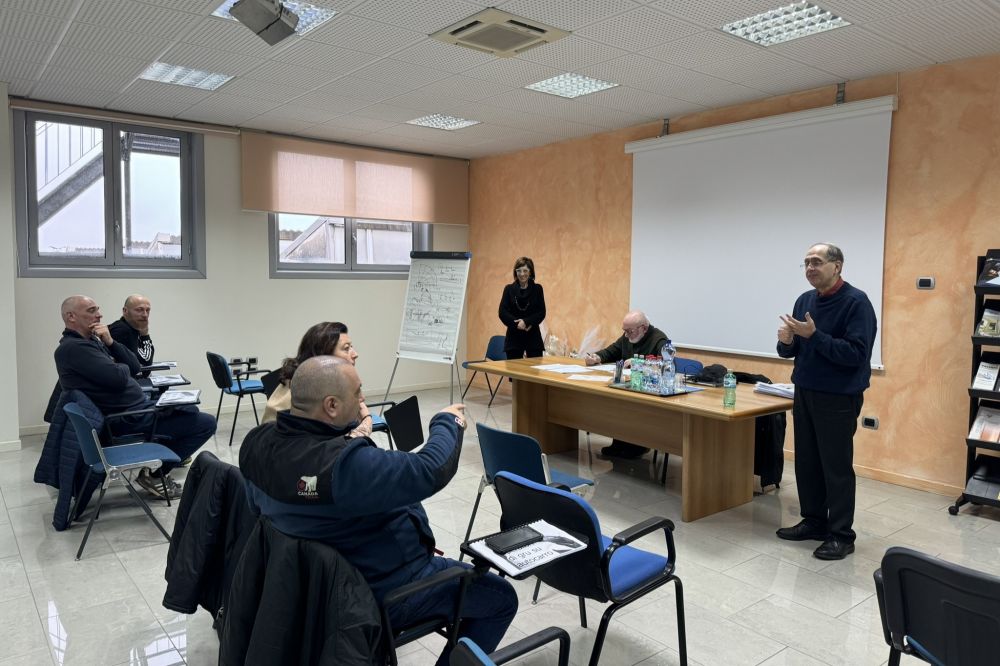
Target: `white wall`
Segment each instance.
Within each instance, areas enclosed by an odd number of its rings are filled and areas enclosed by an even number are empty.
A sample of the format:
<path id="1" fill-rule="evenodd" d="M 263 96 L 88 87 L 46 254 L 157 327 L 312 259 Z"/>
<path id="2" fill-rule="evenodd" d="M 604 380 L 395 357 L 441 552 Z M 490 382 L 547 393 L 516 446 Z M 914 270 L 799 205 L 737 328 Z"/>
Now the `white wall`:
<path id="1" fill-rule="evenodd" d="M 19 413 L 21 433 L 41 432 L 43 410 L 56 379 L 53 356 L 62 328 L 58 311 L 62 298 L 79 292 L 90 296 L 100 304 L 107 322 L 119 317 L 123 299 L 130 293 L 141 292 L 152 300 L 151 331 L 158 360 L 177 360 L 179 371 L 204 391 L 202 408 L 213 413 L 219 400 L 204 355 L 209 350 L 228 356 L 258 355 L 263 367 L 276 368 L 284 357 L 294 353 L 302 334 L 312 324 L 329 319 L 346 323 L 360 355 L 358 366 L 369 401 L 381 399 L 393 367 L 407 281 L 401 280 L 268 279 L 267 214 L 240 210 L 239 138 L 205 136 L 207 280 L 94 278 L 82 279 L 18 278 L 15 283 Z M 393 393 L 447 385 L 450 367 L 403 360 L 393 383 Z M 466 227 L 443 227 L 435 232 L 435 250 L 466 250 L 469 242 Z M 460 341 L 459 358 L 464 358 L 464 333 Z M 236 400 L 228 397 L 224 404 L 232 407 Z M 6 408 L 7 401 L 0 398 L 0 409 Z"/>
<path id="2" fill-rule="evenodd" d="M 4 309 L 11 311 L 10 303 L 14 302 L 16 265 L 15 258 L 15 236 L 13 222 L 13 200 L 12 196 L 13 180 L 11 165 L 11 135 L 10 131 L 11 117 L 7 103 L 7 85 L 0 81 L 0 101 L 4 102 L 0 111 L 0 303 L 8 304 Z M 19 374 L 14 362 L 18 350 L 15 329 L 15 316 L 0 317 L 0 347 L 3 351 L 4 381 L 0 382 L 0 451 L 15 450 L 20 448 L 18 423 L 19 395 L 17 378 Z"/>

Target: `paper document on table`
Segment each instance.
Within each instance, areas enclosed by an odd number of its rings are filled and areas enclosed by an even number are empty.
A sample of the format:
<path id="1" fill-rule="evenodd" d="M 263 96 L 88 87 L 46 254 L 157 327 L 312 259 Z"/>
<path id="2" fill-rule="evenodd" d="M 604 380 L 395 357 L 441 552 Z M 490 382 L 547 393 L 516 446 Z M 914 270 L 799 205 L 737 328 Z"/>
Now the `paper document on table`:
<path id="1" fill-rule="evenodd" d="M 496 553 L 485 544 L 487 537 L 469 543 L 468 547 L 477 554 L 508 575 L 518 576 L 537 567 L 586 548 L 586 544 L 582 542 L 563 530 L 550 524 L 543 520 L 538 520 L 528 525 L 542 535 L 542 540 L 503 554 Z"/>
<path id="2" fill-rule="evenodd" d="M 606 372 L 611 374 L 615 374 L 616 367 L 614 363 L 608 364 L 600 364 L 589 367 L 589 370 L 594 371 L 602 372 Z"/>
<path id="3" fill-rule="evenodd" d="M 576 380 L 596 382 L 604 383 L 608 382 L 613 378 L 600 374 L 572 374 L 566 378 L 570 380 Z"/>
<path id="4" fill-rule="evenodd" d="M 172 375 L 153 375 L 149 377 L 150 382 L 152 386 L 156 387 L 180 385 L 189 383 L 183 375 L 177 374 Z"/>
<path id="5" fill-rule="evenodd" d="M 161 395 L 156 403 L 156 407 L 161 407 L 178 405 L 199 404 L 201 390 L 195 389 L 193 390 L 168 390 Z"/>
<path id="6" fill-rule="evenodd" d="M 794 398 L 794 385 L 790 383 L 781 383 L 769 384 L 762 382 L 757 382 L 754 389 L 755 392 L 787 398 Z"/>
<path id="7" fill-rule="evenodd" d="M 590 372 L 591 368 L 584 366 L 572 364 L 544 364 L 533 366 L 534 369 L 555 372 L 563 374 Z"/>

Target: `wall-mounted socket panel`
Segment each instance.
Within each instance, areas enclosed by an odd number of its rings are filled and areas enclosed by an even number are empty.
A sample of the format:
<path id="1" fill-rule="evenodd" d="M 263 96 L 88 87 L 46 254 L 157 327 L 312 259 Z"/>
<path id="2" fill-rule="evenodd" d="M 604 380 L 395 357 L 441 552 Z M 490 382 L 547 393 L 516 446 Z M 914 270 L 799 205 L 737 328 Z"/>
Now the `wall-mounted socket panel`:
<path id="1" fill-rule="evenodd" d="M 862 426 L 869 429 L 876 430 L 879 428 L 879 421 L 877 417 L 870 416 L 862 417 Z"/>

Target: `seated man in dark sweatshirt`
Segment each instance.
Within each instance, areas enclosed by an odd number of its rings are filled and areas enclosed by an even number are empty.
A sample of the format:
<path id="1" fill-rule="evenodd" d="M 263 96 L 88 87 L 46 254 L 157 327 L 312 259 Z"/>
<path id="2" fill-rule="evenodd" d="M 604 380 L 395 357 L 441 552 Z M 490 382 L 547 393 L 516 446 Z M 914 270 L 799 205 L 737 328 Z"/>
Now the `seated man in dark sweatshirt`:
<path id="1" fill-rule="evenodd" d="M 457 471 L 464 429 L 463 405 L 448 406 L 431 419 L 427 443 L 416 453 L 380 449 L 367 437 L 350 438 L 349 432 L 356 426 L 362 396 L 361 381 L 353 365 L 335 356 L 316 356 L 300 364 L 290 383 L 292 409 L 277 413 L 277 420 L 260 425 L 247 435 L 240 450 L 240 468 L 245 478 L 252 510 L 269 517 L 278 530 L 299 538 L 320 540 L 334 547 L 363 574 L 379 604 L 389 591 L 407 583 L 433 575 L 449 567 L 470 565 L 434 555 L 435 540 L 421 502 L 444 488 Z M 511 583 L 489 572 L 472 580 L 464 601 L 460 631 L 488 652 L 494 651 L 516 613 L 518 600 Z M 404 626 L 421 619 L 447 613 L 454 603 L 457 580 L 414 596 L 389 612 L 394 626 Z M 447 648 L 437 662 L 441 666 L 448 663 Z"/>
<path id="2" fill-rule="evenodd" d="M 651 325 L 646 315 L 641 311 L 630 311 L 624 316 L 622 324 L 623 335 L 606 347 L 585 357 L 586 365 L 594 365 L 600 363 L 612 363 L 622 360 L 629 366 L 633 355 L 637 354 L 644 357 L 650 355 L 659 356 L 668 336 L 661 330 Z M 614 439 L 611 445 L 602 448 L 601 453 L 605 456 L 628 458 L 639 458 L 648 452 L 648 448 L 620 440 Z"/>
<path id="3" fill-rule="evenodd" d="M 132 294 L 126 298 L 122 311 L 122 317 L 108 325 L 109 332 L 114 340 L 121 343 L 136 356 L 141 366 L 147 366 L 152 365 L 155 351 L 149 332 L 149 318 L 151 310 L 150 300 L 139 294 Z M 148 370 L 142 376 L 149 376 Z"/>
<path id="4" fill-rule="evenodd" d="M 62 303 L 61 312 L 65 330 L 54 356 L 62 390 L 81 390 L 104 414 L 149 408 L 155 404 L 145 394 L 133 376 L 141 369 L 137 357 L 112 337 L 106 325 L 101 322 L 102 317 L 99 306 L 90 297 L 78 295 L 69 297 Z M 183 460 L 192 454 L 216 432 L 216 421 L 211 415 L 200 412 L 195 406 L 182 406 L 160 411 L 156 418 L 156 434 L 168 437 L 163 443 Z M 145 471 L 137 478 L 138 483 L 155 497 L 180 497 L 181 485 L 169 477 L 170 465 L 164 465 L 156 474 L 150 474 Z M 149 432 L 155 416 L 151 413 L 116 420 L 114 427 L 118 433 Z M 164 492 L 163 476 L 167 487 Z"/>

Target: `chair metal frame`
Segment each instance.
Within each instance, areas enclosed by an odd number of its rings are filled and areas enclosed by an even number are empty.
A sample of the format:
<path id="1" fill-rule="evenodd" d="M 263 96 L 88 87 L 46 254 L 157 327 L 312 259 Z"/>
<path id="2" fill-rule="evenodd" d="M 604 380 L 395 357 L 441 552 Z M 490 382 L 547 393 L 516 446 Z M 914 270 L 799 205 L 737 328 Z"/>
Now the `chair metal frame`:
<path id="1" fill-rule="evenodd" d="M 501 528 L 506 529 L 541 519 L 584 538 L 588 544 L 585 550 L 568 556 L 539 571 L 538 577 L 557 589 L 579 597 L 581 626 L 587 627 L 585 597 L 610 605 L 602 616 L 589 662 L 590 666 L 597 666 L 611 619 L 617 611 L 670 582 L 674 581 L 680 665 L 687 666 L 686 636 L 682 582 L 675 573 L 677 556 L 673 536 L 674 523 L 665 517 L 652 517 L 614 535 L 605 549 L 598 519 L 592 508 L 580 497 L 569 491 L 540 484 L 508 472 L 498 472 L 494 480 L 494 487 L 501 504 Z M 629 544 L 657 531 L 663 531 L 667 549 L 664 568 L 660 571 L 616 595 L 611 575 L 611 562 L 616 553 L 625 549 L 635 551 Z M 660 557 L 641 550 L 646 557 Z"/>
<path id="2" fill-rule="evenodd" d="M 503 348 L 505 341 L 505 336 L 499 335 L 491 337 L 488 343 L 487 350 L 484 358 L 477 360 L 467 360 L 462 363 L 462 367 L 467 370 L 469 369 L 468 364 L 491 361 L 506 360 L 506 354 Z M 500 377 L 495 387 L 490 383 L 489 374 L 483 371 L 488 387 L 491 396 L 487 408 L 491 407 L 492 403 L 496 396 L 503 379 L 504 378 Z M 480 371 L 474 370 L 462 394 L 463 401 L 475 377 Z"/>
<path id="3" fill-rule="evenodd" d="M 87 487 L 91 474 L 103 472 L 105 477 L 102 484 L 97 504 L 89 521 L 75 559 L 80 560 L 94 524 L 99 516 L 107 490 L 114 481 L 121 481 L 134 501 L 139 505 L 154 524 L 169 542 L 170 536 L 135 489 L 126 473 L 138 469 L 146 468 L 153 471 L 161 468 L 164 461 L 180 463 L 179 457 L 162 445 L 148 442 L 125 444 L 103 448 L 97 432 L 90 424 L 76 402 L 64 405 L 64 410 L 76 432 L 87 469 L 86 475 L 81 487 L 81 491 Z M 116 464 L 113 460 L 140 447 L 160 456 Z M 169 505 L 169 495 L 166 485 L 165 477 L 162 477 L 163 489 Z M 75 515 L 76 507 L 71 508 L 70 516 Z"/>
<path id="4" fill-rule="evenodd" d="M 461 638 L 452 652 L 449 661 L 450 666 L 499 666 L 529 653 L 553 641 L 559 641 L 558 666 L 568 666 L 570 649 L 570 637 L 566 631 L 558 627 L 549 627 L 512 643 L 487 655 L 471 639 Z"/>
<path id="5" fill-rule="evenodd" d="M 237 400 L 229 442 L 229 447 L 232 445 L 242 397 L 246 395 L 250 397 L 257 425 L 260 423 L 253 395 L 265 393 L 262 382 L 260 386 L 253 385 L 246 387 L 242 386 L 244 381 L 250 381 L 251 375 L 269 373 L 270 370 L 252 368 L 248 362 L 232 363 L 222 355 L 208 351 L 206 355 L 214 381 L 220 390 L 220 397 L 217 409 L 216 420 L 220 419 L 222 400 L 225 394 L 236 395 Z M 227 380 L 220 375 L 224 371 L 228 378 L 228 386 L 223 383 Z M 246 365 L 246 370 L 239 370 L 238 366 Z M 236 387 L 235 393 L 233 389 L 234 383 Z M 221 360 L 221 364 L 217 361 Z"/>

